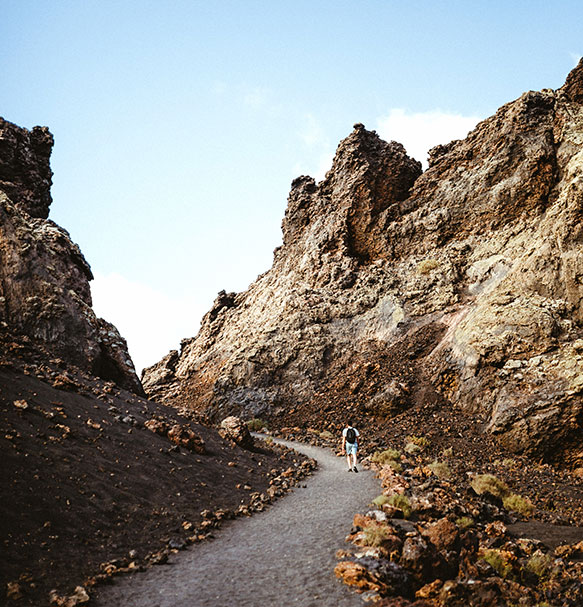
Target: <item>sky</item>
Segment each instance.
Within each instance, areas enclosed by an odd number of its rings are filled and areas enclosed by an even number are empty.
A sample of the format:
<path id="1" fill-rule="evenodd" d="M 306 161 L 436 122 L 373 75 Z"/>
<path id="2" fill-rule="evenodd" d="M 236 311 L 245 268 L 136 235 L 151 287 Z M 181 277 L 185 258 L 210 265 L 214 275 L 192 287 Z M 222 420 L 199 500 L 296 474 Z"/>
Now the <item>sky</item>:
<path id="1" fill-rule="evenodd" d="M 305 173 L 323 179 L 339 142 L 351 132 L 353 123 L 361 122 L 387 140 L 401 141 L 410 155 L 425 163 L 428 148 L 466 135 L 477 123 L 526 91 L 560 87 L 583 53 L 583 4 L 578 0 L 425 0 L 112 0 L 0 0 L 0 116 L 23 127 L 48 126 L 56 139 L 50 164 L 54 172 L 50 218 L 67 230 L 83 252 L 95 276 L 92 287 L 95 313 L 116 325 L 126 339 L 138 372 L 180 346 L 180 339 L 196 335 L 201 320 L 220 290 L 241 292 L 272 265 L 273 251 L 281 242 L 281 224 L 292 179 Z"/>

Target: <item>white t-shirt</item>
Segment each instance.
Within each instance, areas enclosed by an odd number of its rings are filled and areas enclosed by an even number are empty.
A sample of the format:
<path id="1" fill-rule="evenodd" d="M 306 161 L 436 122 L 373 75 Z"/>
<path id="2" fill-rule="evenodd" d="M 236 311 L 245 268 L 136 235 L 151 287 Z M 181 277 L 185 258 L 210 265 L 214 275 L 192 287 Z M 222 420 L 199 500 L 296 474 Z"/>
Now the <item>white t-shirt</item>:
<path id="1" fill-rule="evenodd" d="M 349 427 L 348 427 L 343 430 L 342 435 L 345 439 L 346 438 Z M 357 429 L 353 427 L 352 427 L 354 431 L 357 438 L 358 440 L 359 433 Z"/>

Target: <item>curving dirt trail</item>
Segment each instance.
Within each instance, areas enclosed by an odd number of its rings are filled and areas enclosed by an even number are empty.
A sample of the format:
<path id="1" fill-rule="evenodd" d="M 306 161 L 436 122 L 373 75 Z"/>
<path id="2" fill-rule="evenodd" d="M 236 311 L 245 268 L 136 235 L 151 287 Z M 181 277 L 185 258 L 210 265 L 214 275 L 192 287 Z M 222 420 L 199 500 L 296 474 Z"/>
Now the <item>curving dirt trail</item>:
<path id="1" fill-rule="evenodd" d="M 306 488 L 299 487 L 265 511 L 247 519 L 238 519 L 223 526 L 212 541 L 196 545 L 171 557 L 170 563 L 117 581 L 113 586 L 101 588 L 94 604 L 98 607 L 121 605 L 125 607 L 220 607 L 224 606 L 255 607 L 266 605 L 314 607 L 338 607 L 362 605 L 362 600 L 334 577 L 335 551 L 345 546 L 344 539 L 349 530 L 354 513 L 364 508 L 379 492 L 379 486 L 372 473 L 362 470 L 357 474 L 347 472 L 345 458 L 337 458 L 325 449 L 280 441 L 318 461 L 319 469 L 305 481 Z"/>

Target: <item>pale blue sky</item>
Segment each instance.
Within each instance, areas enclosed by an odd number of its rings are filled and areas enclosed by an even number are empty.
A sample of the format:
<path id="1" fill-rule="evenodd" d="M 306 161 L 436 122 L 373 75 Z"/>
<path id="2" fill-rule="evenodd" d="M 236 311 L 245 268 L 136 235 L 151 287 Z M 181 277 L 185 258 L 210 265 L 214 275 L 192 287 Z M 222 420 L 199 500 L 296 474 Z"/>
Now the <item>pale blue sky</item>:
<path id="1" fill-rule="evenodd" d="M 119 327 L 139 368 L 155 362 L 184 337 L 195 335 L 200 319 L 220 289 L 240 291 L 271 266 L 273 249 L 280 243 L 280 227 L 292 178 L 304 172 L 322 178 L 338 142 L 360 121 L 387 138 L 400 140 L 420 161 L 427 146 L 462 136 L 477 122 L 525 91 L 559 87 L 583 52 L 583 4 L 579 1 L 461 1 L 321 0 L 302 1 L 91 0 L 0 0 L 2 19 L 0 26 L 0 115 L 21 126 L 47 125 L 55 135 L 52 219 L 67 229 L 81 248 L 96 275 L 94 294 L 96 311 Z"/>

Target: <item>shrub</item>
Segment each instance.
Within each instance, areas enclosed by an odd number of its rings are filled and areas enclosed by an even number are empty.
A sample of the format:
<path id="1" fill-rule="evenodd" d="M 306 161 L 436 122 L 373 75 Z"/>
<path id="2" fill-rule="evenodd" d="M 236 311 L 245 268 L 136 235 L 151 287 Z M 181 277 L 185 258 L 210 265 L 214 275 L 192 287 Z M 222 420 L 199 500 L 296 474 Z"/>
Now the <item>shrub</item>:
<path id="1" fill-rule="evenodd" d="M 549 576 L 553 568 L 554 560 L 552 556 L 548 554 L 544 554 L 538 550 L 529 558 L 526 565 L 526 569 L 530 572 L 534 574 L 539 578 L 544 578 Z"/>
<path id="2" fill-rule="evenodd" d="M 506 509 L 514 511 L 524 516 L 531 516 L 535 509 L 532 503 L 528 499 L 524 498 L 519 495 L 515 494 L 511 494 L 503 498 L 503 504 Z"/>
<path id="3" fill-rule="evenodd" d="M 421 452 L 422 448 L 418 445 L 412 442 L 408 442 L 405 446 L 404 451 L 405 449 L 405 452 L 411 455 L 415 455 Z"/>
<path id="4" fill-rule="evenodd" d="M 389 498 L 389 503 L 394 507 L 402 511 L 405 518 L 408 518 L 412 512 L 412 508 L 409 500 L 406 495 L 399 494 L 395 494 Z"/>
<path id="5" fill-rule="evenodd" d="M 372 455 L 371 459 L 374 463 L 383 464 L 390 464 L 390 462 L 397 462 L 400 458 L 400 454 L 397 450 L 389 448 L 381 452 L 376 452 Z"/>
<path id="6" fill-rule="evenodd" d="M 443 454 L 442 452 L 443 457 L 448 458 L 454 457 L 453 456 L 453 448 L 451 447 L 448 448 L 443 450 Z"/>
<path id="7" fill-rule="evenodd" d="M 384 505 L 390 502 L 389 498 L 386 495 L 382 494 L 378 496 L 373 500 L 372 499 L 372 504 L 380 508 Z"/>
<path id="8" fill-rule="evenodd" d="M 247 425 L 250 431 L 253 431 L 258 432 L 264 429 L 267 429 L 267 423 L 262 420 L 258 418 L 255 418 L 248 421 Z"/>
<path id="9" fill-rule="evenodd" d="M 511 468 L 515 467 L 517 463 L 516 462 L 514 459 L 510 458 L 506 458 L 502 461 L 502 465 L 507 468 Z"/>
<path id="10" fill-rule="evenodd" d="M 430 445 L 430 440 L 425 437 L 409 436 L 406 439 L 408 443 L 413 443 L 424 449 Z"/>
<path id="11" fill-rule="evenodd" d="M 428 465 L 428 467 L 435 476 L 442 480 L 447 480 L 452 478 L 452 474 L 447 463 L 443 462 L 438 462 L 436 459 L 434 462 Z"/>
<path id="12" fill-rule="evenodd" d="M 462 530 L 465 530 L 470 528 L 474 526 L 475 522 L 471 517 L 464 516 L 466 517 L 461 517 L 456 520 L 455 522 L 458 527 Z"/>
<path id="13" fill-rule="evenodd" d="M 494 549 L 489 549 L 485 551 L 483 558 L 486 562 L 491 565 L 494 570 L 502 577 L 504 578 L 508 577 L 512 570 L 512 566 L 505 558 L 501 551 Z"/>
<path id="14" fill-rule="evenodd" d="M 320 437 L 323 439 L 329 440 L 333 440 L 334 438 L 334 436 L 330 431 L 326 430 L 325 430 L 320 433 Z"/>
<path id="15" fill-rule="evenodd" d="M 488 493 L 496 497 L 503 498 L 509 494 L 509 490 L 506 484 L 493 475 L 491 474 L 484 474 L 480 475 L 476 475 L 470 483 L 473 490 L 479 495 L 486 493 Z"/>
<path id="16" fill-rule="evenodd" d="M 400 474 L 403 470 L 403 468 L 400 462 L 393 460 L 389 460 L 386 465 L 388 465 L 395 473 Z"/>
<path id="17" fill-rule="evenodd" d="M 390 528 L 386 526 L 375 524 L 371 524 L 363 529 L 363 536 L 362 540 L 365 546 L 378 547 L 382 546 L 383 542 L 389 538 L 392 534 Z"/>
<path id="18" fill-rule="evenodd" d="M 427 274 L 439 266 L 439 262 L 434 259 L 427 259 L 422 261 L 417 264 L 417 273 L 422 274 Z"/>

